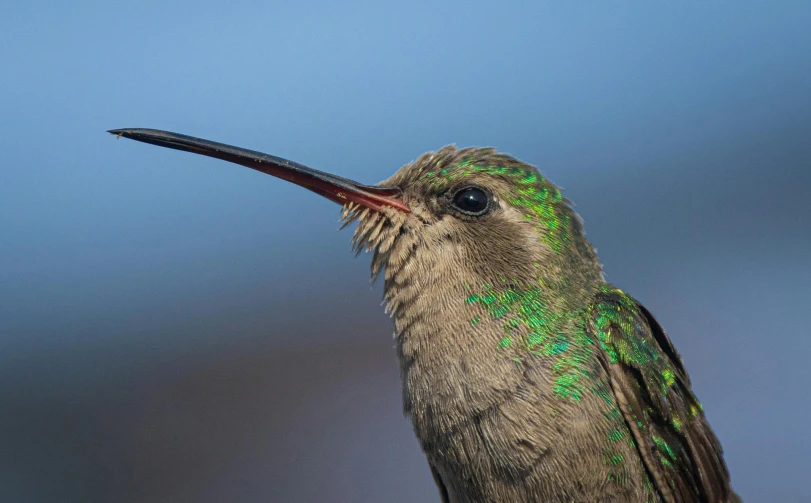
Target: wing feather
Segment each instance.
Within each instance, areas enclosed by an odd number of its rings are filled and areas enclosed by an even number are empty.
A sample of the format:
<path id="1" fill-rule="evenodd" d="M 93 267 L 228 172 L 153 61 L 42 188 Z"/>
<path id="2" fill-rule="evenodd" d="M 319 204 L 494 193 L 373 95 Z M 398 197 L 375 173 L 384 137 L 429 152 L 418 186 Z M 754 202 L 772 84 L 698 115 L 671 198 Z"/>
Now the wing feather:
<path id="1" fill-rule="evenodd" d="M 663 501 L 670 503 L 722 503 L 740 501 L 731 488 L 721 446 L 705 419 L 702 407 L 692 391 L 688 375 L 678 354 L 666 333 L 648 310 L 618 288 L 606 287 L 597 296 L 590 310 L 591 329 L 603 351 L 603 364 L 610 378 L 612 389 L 650 477 Z"/>

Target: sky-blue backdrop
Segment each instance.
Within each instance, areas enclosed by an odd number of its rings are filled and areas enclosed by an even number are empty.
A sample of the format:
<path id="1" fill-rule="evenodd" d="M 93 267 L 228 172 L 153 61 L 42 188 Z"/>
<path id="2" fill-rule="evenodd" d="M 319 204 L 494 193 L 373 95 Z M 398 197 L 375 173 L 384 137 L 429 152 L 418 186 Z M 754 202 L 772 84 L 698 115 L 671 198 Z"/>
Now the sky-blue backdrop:
<path id="1" fill-rule="evenodd" d="M 379 307 L 380 286 L 368 288 L 367 258 L 351 260 L 347 233 L 335 233 L 339 211 L 330 202 L 242 167 L 113 138 L 103 131 L 121 127 L 157 127 L 261 150 L 373 184 L 423 152 L 446 145 L 493 145 L 539 167 L 576 202 L 611 280 L 645 302 L 667 328 L 684 358 L 726 453 L 735 486 L 747 501 L 811 501 L 806 472 L 811 459 L 808 313 L 811 297 L 811 7 L 808 2 L 261 2 L 163 1 L 12 2 L 0 8 L 0 441 L 0 501 L 196 501 L 439 501 L 409 425 L 401 416 L 398 379 L 388 320 Z"/>

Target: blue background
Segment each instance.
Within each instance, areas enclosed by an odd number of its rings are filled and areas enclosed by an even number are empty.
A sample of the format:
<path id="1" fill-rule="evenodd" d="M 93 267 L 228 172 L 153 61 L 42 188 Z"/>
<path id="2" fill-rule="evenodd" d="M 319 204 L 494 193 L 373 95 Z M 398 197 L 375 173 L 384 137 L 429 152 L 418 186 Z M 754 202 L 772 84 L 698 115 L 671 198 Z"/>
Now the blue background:
<path id="1" fill-rule="evenodd" d="M 398 2 L 164 2 L 9 2 L 0 11 L 0 495 L 8 502 L 439 501 L 429 471 L 401 409 L 399 380 L 390 322 L 380 307 L 380 285 L 368 286 L 368 256 L 352 260 L 348 232 L 337 233 L 338 207 L 306 191 L 235 165 L 110 137 L 104 130 L 123 127 L 161 128 L 261 150 L 373 184 L 425 151 L 446 145 L 492 145 L 539 167 L 576 202 L 611 281 L 646 303 L 667 329 L 683 356 L 713 428 L 723 442 L 734 485 L 747 502 L 811 501 L 807 472 L 811 458 L 808 312 L 811 296 L 811 5 L 807 2 Z"/>

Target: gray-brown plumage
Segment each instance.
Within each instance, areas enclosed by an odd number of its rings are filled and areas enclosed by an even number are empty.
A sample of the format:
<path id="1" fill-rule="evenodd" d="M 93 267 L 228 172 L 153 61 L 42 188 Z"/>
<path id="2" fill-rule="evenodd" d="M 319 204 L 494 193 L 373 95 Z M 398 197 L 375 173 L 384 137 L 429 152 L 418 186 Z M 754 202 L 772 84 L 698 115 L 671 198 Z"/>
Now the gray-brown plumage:
<path id="1" fill-rule="evenodd" d="M 516 502 L 739 502 L 732 490 L 720 445 L 707 423 L 680 358 L 663 329 L 646 309 L 619 289 L 605 283 L 600 262 L 584 234 L 581 221 L 559 190 L 533 167 L 490 149 L 444 148 L 405 166 L 381 186 L 368 187 L 271 156 L 171 133 L 148 130 L 116 130 L 114 134 L 236 162 L 288 180 L 346 205 L 345 222 L 359 221 L 353 240 L 355 249 L 372 251 L 372 275 L 384 275 L 385 301 L 394 321 L 396 344 L 401 367 L 405 413 L 412 422 L 444 502 L 463 503 Z"/>

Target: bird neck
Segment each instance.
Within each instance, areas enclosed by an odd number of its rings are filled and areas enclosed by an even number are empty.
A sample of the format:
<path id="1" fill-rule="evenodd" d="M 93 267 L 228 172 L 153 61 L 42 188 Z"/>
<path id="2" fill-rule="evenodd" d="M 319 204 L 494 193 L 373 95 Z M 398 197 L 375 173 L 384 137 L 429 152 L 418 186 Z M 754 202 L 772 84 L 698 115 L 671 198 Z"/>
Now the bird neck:
<path id="1" fill-rule="evenodd" d="M 573 408 L 585 394 L 584 369 L 580 356 L 590 349 L 582 322 L 588 299 L 602 283 L 602 275 L 563 274 L 539 275 L 534 281 L 516 284 L 500 278 L 485 282 L 470 273 L 450 273 L 440 267 L 434 267 L 428 275 L 424 269 L 387 278 L 386 291 L 395 324 L 395 334 L 404 388 L 404 408 L 424 446 L 441 440 L 470 418 L 475 417 L 516 393 L 526 384 L 526 362 L 533 360 L 532 366 L 538 374 L 536 395 L 547 402 L 559 401 L 562 406 Z"/>
<path id="2" fill-rule="evenodd" d="M 484 278 L 472 271 L 441 267 L 434 263 L 414 263 L 394 274 L 387 274 L 385 285 L 385 297 L 388 309 L 394 318 L 397 338 L 413 339 L 421 345 L 425 343 L 436 344 L 440 332 L 457 344 L 466 346 L 474 336 L 478 344 L 493 344 L 490 348 L 510 346 L 521 339 L 531 338 L 531 333 L 555 332 L 588 304 L 590 298 L 604 282 L 599 261 L 593 264 L 573 263 L 568 258 L 561 257 L 533 270 L 535 278 L 522 278 L 495 276 Z M 451 326 L 458 333 L 446 334 Z"/>

